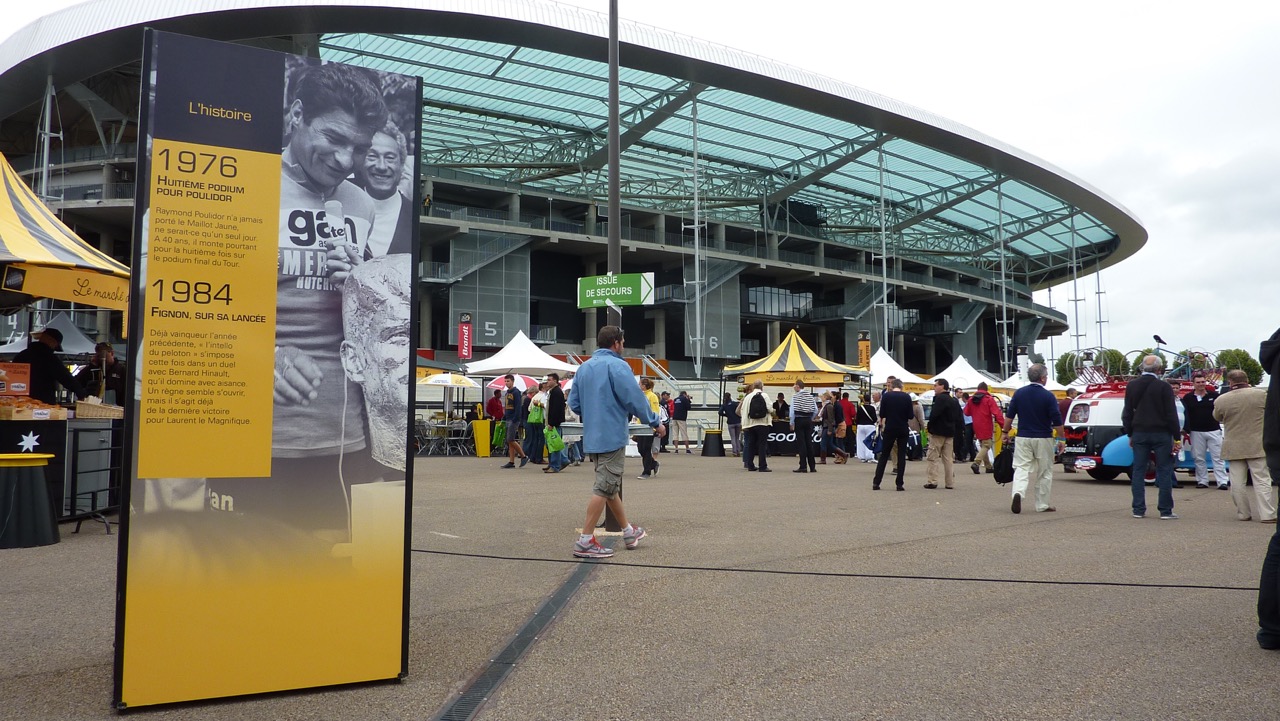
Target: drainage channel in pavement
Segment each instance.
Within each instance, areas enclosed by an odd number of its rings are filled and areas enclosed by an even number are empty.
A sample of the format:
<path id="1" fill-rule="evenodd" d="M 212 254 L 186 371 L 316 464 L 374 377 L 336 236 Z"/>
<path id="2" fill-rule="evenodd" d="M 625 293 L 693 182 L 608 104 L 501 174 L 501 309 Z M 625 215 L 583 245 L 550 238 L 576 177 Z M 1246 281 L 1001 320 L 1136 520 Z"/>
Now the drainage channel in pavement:
<path id="1" fill-rule="evenodd" d="M 517 632 L 509 643 L 483 668 L 466 688 L 435 717 L 433 721 L 470 721 L 498 688 L 514 668 L 517 662 L 540 635 L 555 619 L 567 603 L 578 591 L 600 563 L 585 560 L 554 593 L 543 603 Z M 618 538 L 606 538 L 601 541 L 602 545 L 611 548 L 618 542 Z"/>

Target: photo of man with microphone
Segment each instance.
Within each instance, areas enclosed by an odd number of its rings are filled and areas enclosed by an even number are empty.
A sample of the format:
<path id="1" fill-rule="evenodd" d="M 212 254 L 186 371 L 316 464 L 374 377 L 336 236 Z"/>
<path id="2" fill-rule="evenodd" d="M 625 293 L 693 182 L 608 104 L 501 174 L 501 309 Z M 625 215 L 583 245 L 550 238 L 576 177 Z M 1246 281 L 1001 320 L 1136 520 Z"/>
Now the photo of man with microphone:
<path id="1" fill-rule="evenodd" d="M 377 134 L 387 134 L 389 111 L 383 95 L 381 72 L 337 63 L 317 64 L 298 62 L 288 65 L 281 176 L 276 332 L 273 398 L 272 474 L 269 479 L 210 479 L 210 487 L 222 510 L 272 517 L 338 542 L 346 540 L 351 486 L 385 474 L 371 457 L 362 387 L 346 378 L 340 353 L 344 338 L 342 313 L 344 285 L 354 268 L 393 249 L 386 240 L 370 244 L 377 217 L 376 202 L 357 181 Z M 407 238 L 394 248 L 408 264 Z"/>

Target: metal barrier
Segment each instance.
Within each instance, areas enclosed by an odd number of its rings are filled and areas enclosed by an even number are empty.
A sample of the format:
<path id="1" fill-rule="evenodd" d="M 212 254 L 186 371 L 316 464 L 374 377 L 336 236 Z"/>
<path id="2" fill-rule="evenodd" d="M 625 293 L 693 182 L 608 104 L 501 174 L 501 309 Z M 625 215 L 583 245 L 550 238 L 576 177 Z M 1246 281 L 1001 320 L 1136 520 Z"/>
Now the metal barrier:
<path id="1" fill-rule="evenodd" d="M 120 511 L 120 491 L 124 475 L 122 466 L 123 450 L 123 421 L 111 421 L 110 427 L 69 428 L 66 461 L 66 493 L 59 517 L 60 522 L 77 521 L 74 533 L 78 533 L 84 520 L 96 520 L 103 523 L 109 535 L 112 531 L 106 515 Z"/>

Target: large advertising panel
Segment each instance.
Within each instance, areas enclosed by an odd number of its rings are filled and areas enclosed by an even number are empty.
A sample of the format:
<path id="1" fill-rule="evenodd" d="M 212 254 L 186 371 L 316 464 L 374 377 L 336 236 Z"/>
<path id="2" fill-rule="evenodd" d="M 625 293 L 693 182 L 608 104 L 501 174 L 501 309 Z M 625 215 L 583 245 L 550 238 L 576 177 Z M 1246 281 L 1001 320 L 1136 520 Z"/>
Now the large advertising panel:
<path id="1" fill-rule="evenodd" d="M 412 349 L 416 347 L 412 270 L 417 247 L 418 170 L 421 86 L 419 79 L 230 44 L 150 31 L 146 34 L 130 343 L 135 373 L 129 420 L 132 480 L 127 484 L 119 562 L 114 701 L 120 708 L 396 678 L 407 673 L 407 573 Z"/>

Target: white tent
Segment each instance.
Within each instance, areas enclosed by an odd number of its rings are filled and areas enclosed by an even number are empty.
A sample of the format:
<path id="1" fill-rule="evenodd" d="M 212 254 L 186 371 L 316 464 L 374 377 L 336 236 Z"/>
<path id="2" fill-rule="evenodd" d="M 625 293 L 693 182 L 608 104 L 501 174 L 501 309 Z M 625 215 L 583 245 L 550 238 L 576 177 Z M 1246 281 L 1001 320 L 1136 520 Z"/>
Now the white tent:
<path id="1" fill-rule="evenodd" d="M 979 383 L 986 382 L 990 386 L 1002 386 L 998 379 L 982 372 L 972 366 L 962 355 L 956 357 L 952 364 L 942 371 L 936 374 L 933 378 L 943 378 L 948 381 L 952 389 L 962 389 L 971 390 L 976 388 Z"/>
<path id="2" fill-rule="evenodd" d="M 62 312 L 55 314 L 43 327 L 58 329 L 63 336 L 61 353 L 69 355 L 86 355 L 93 354 L 96 344 L 81 332 L 67 314 Z M 10 343 L 0 346 L 0 354 L 16 354 L 27 348 L 28 340 L 25 336 Z"/>
<path id="3" fill-rule="evenodd" d="M 904 385 L 915 383 L 932 387 L 932 382 L 908 371 L 904 367 L 897 363 L 885 349 L 881 348 L 870 358 L 871 382 L 873 386 L 882 386 L 891 375 L 903 381 Z"/>
<path id="4" fill-rule="evenodd" d="M 471 375 L 493 376 L 511 373 L 521 373 L 531 375 L 553 372 L 575 372 L 578 366 L 557 359 L 538 348 L 522 331 L 518 331 L 516 336 L 492 357 L 466 364 L 466 374 Z"/>
<path id="5" fill-rule="evenodd" d="M 1021 373 L 1016 373 L 1000 383 L 992 385 L 993 387 L 1011 390 L 1016 390 L 1029 382 Z M 1064 392 L 1069 388 L 1059 383 L 1053 378 L 1049 377 L 1046 381 L 1045 388 L 1052 392 Z M 1078 385 L 1074 383 L 1069 387 L 1074 387 L 1083 392 L 1083 385 Z"/>

